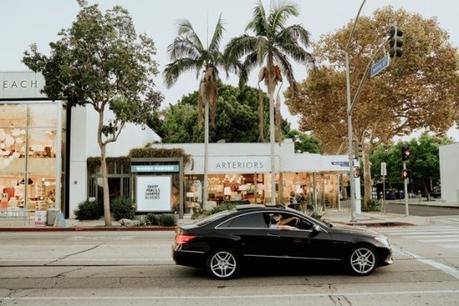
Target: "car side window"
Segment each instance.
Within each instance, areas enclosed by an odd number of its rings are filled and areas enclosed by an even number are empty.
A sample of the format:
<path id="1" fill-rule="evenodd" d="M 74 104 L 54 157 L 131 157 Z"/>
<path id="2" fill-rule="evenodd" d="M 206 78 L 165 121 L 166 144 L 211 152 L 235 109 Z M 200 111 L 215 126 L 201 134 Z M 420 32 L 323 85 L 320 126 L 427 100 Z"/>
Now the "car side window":
<path id="1" fill-rule="evenodd" d="M 314 225 L 307 220 L 291 214 L 287 213 L 269 213 L 271 214 L 266 214 L 267 218 L 265 219 L 269 220 L 268 224 L 273 228 L 288 229 L 311 230 Z M 277 222 L 275 219 L 276 214 L 279 220 Z"/>
<path id="2" fill-rule="evenodd" d="M 248 214 L 243 214 L 245 215 L 238 216 L 222 224 L 220 227 L 231 228 L 267 228 L 267 224 L 264 218 L 262 213 L 250 213 Z"/>

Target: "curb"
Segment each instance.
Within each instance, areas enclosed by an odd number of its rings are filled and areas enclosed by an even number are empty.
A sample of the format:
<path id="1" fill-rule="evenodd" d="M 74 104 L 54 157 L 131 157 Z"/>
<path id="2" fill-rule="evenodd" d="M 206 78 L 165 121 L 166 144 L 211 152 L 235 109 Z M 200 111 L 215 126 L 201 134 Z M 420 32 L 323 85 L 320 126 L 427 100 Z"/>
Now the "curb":
<path id="1" fill-rule="evenodd" d="M 115 227 L 111 227 L 68 227 L 64 228 L 46 227 L 0 227 L 0 232 L 61 232 L 84 231 L 175 231 L 177 226 L 167 227 L 162 226 L 154 227 Z"/>
<path id="2" fill-rule="evenodd" d="M 429 207 L 442 208 L 459 209 L 459 206 L 447 205 L 439 205 L 427 204 L 413 203 L 409 203 L 408 202 L 409 206 Z M 405 205 L 405 203 L 403 202 L 388 202 L 388 204 Z M 385 203 L 386 205 L 386 202 Z"/>

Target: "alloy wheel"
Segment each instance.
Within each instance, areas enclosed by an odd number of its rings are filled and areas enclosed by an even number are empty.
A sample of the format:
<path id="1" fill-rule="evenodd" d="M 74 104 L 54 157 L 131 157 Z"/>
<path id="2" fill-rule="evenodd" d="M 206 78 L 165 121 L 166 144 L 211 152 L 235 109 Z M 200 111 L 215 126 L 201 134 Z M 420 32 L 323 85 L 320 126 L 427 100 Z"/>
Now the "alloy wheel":
<path id="1" fill-rule="evenodd" d="M 360 275 L 364 275 L 368 274 L 375 268 L 376 264 L 376 258 L 375 254 L 371 249 L 364 247 L 359 247 L 353 251 L 350 257 L 350 265 L 354 272 Z"/>
<path id="2" fill-rule="evenodd" d="M 225 279 L 231 277 L 235 272 L 237 268 L 237 261 L 235 257 L 231 252 L 227 251 L 218 251 L 212 255 L 209 261 L 209 268 L 214 276 L 221 279 Z"/>

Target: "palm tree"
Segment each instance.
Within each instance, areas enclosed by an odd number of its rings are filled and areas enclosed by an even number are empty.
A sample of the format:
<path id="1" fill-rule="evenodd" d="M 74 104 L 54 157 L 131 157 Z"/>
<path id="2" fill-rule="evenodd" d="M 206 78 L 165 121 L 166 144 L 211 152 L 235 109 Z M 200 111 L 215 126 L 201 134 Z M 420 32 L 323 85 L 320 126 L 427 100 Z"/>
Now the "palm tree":
<path id="1" fill-rule="evenodd" d="M 223 59 L 223 55 L 220 51 L 220 43 L 224 29 L 220 15 L 210 42 L 205 47 L 188 20 L 183 20 L 179 22 L 178 31 L 178 36 L 174 39 L 173 43 L 169 45 L 168 50 L 171 62 L 166 67 L 164 71 L 164 78 L 168 88 L 174 85 L 180 75 L 186 71 L 195 70 L 198 78 L 201 75 L 198 92 L 198 125 L 201 129 L 203 121 L 205 126 L 204 137 L 204 187 L 203 205 L 207 202 L 208 194 L 208 173 L 207 169 L 209 134 L 209 107 L 212 126 L 215 127 L 216 106 L 218 86 L 218 67 L 225 67 L 225 63 Z"/>
<path id="2" fill-rule="evenodd" d="M 261 67 L 259 74 L 258 83 L 264 81 L 267 88 L 269 99 L 271 158 L 271 204 L 275 205 L 275 174 L 274 147 L 275 139 L 274 116 L 274 93 L 277 86 L 282 84 L 284 74 L 294 93 L 297 91 L 290 58 L 298 62 L 307 64 L 314 63 L 312 55 L 305 50 L 309 43 L 309 33 L 299 24 L 286 26 L 287 19 L 292 16 L 298 16 L 299 10 L 295 4 L 287 3 L 280 4 L 266 12 L 260 0 L 254 9 L 253 18 L 246 27 L 246 32 L 252 32 L 252 35 L 246 34 L 232 39 L 225 48 L 225 57 L 230 62 L 240 62 L 239 71 L 240 85 L 247 82 L 249 72 L 257 66 Z M 279 130 L 281 125 L 279 91 L 276 100 L 277 125 Z M 260 118 L 259 124 L 261 141 L 264 141 L 263 130 L 263 118 Z M 259 110 L 263 111 L 262 99 L 259 99 Z"/>

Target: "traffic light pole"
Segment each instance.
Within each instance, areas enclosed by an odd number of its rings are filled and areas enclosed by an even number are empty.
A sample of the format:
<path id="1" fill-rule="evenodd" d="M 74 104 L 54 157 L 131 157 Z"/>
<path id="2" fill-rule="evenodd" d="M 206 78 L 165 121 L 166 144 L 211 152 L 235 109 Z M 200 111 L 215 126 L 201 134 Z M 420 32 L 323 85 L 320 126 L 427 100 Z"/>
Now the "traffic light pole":
<path id="1" fill-rule="evenodd" d="M 404 178 L 404 189 L 405 207 L 405 216 L 409 216 L 408 196 L 408 178 Z M 406 161 L 403 161 L 403 170 L 406 170 Z"/>

